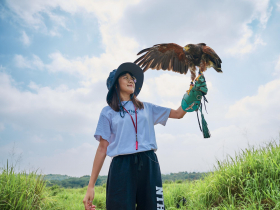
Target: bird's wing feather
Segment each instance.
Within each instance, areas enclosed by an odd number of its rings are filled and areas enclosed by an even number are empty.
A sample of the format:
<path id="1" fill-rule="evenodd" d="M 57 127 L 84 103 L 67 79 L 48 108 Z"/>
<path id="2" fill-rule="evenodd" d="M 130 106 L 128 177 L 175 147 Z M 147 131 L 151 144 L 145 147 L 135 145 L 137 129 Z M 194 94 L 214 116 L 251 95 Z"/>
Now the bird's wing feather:
<path id="1" fill-rule="evenodd" d="M 141 50 L 137 55 L 139 55 L 143 53 L 146 53 L 140 57 L 136 60 L 134 62 L 142 68 L 143 68 L 144 73 L 149 68 L 158 70 L 162 69 L 163 70 L 169 70 L 183 74 L 186 74 L 188 70 L 188 65 L 189 61 L 185 56 L 183 49 L 181 46 L 174 43 L 169 43 L 165 44 L 157 44 L 152 47 Z"/>
<path id="2" fill-rule="evenodd" d="M 211 57 L 211 58 L 217 61 L 217 63 L 222 63 L 221 59 L 220 58 L 213 49 L 208 46 L 203 46 L 202 50 L 204 50 L 202 51 Z"/>

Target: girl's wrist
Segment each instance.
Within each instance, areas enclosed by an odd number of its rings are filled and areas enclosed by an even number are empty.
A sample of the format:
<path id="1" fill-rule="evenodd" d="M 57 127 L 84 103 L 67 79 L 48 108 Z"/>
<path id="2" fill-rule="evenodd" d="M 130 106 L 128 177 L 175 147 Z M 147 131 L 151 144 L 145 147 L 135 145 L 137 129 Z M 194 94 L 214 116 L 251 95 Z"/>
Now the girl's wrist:
<path id="1" fill-rule="evenodd" d="M 88 185 L 88 188 L 86 189 L 92 189 L 96 186 L 95 185 L 91 186 L 93 185 Z"/>
<path id="2" fill-rule="evenodd" d="M 95 187 L 95 183 L 92 183 L 90 179 L 88 186 L 88 188 L 94 188 Z"/>

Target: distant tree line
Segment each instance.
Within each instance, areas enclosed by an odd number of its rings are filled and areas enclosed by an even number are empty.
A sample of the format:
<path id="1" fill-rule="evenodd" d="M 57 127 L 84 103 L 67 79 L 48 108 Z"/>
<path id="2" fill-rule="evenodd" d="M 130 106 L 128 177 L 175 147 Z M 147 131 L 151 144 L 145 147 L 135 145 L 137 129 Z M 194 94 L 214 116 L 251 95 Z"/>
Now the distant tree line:
<path id="1" fill-rule="evenodd" d="M 89 174 L 81 177 L 63 177 L 65 178 L 58 177 L 61 175 L 54 175 L 50 174 L 45 176 L 45 180 L 47 180 L 47 187 L 51 186 L 56 185 L 66 188 L 82 188 L 88 185 L 90 178 Z M 107 180 L 107 176 L 99 176 L 97 180 L 95 185 L 100 186 L 98 185 L 103 185 Z M 54 180 L 54 176 L 58 178 Z"/>
<path id="2" fill-rule="evenodd" d="M 52 174 L 47 174 L 49 175 L 45 175 L 44 179 L 47 180 L 47 186 L 49 187 L 55 185 L 57 185 L 66 188 L 82 188 L 88 185 L 90 178 L 89 174 L 81 177 L 71 177 L 66 175 Z M 185 180 L 192 180 L 203 179 L 203 177 L 208 173 L 202 172 L 190 172 L 192 173 L 184 172 L 180 172 L 178 173 L 162 174 L 162 179 L 163 183 L 168 183 L 173 182 L 180 183 Z M 95 185 L 100 186 L 106 184 L 107 180 L 107 176 L 98 176 L 98 178 Z"/>
<path id="3" fill-rule="evenodd" d="M 175 182 L 177 180 L 192 180 L 203 179 L 203 177 L 207 174 L 209 173 L 205 172 L 190 172 L 185 171 L 185 172 L 172 173 L 168 174 L 162 174 L 162 180 L 164 183 L 168 183 L 166 181 L 172 182 L 171 181 Z"/>

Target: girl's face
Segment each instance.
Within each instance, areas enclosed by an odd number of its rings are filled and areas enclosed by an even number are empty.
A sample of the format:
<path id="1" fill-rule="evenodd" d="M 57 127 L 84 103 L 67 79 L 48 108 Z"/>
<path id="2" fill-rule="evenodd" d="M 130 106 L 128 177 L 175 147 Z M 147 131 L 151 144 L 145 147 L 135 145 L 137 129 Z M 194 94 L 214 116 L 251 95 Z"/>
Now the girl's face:
<path id="1" fill-rule="evenodd" d="M 130 94 L 134 93 L 135 88 L 135 84 L 133 80 L 133 79 L 129 73 L 126 73 L 126 74 L 119 77 L 118 80 L 120 88 L 120 91 L 123 92 L 124 92 L 130 95 Z"/>

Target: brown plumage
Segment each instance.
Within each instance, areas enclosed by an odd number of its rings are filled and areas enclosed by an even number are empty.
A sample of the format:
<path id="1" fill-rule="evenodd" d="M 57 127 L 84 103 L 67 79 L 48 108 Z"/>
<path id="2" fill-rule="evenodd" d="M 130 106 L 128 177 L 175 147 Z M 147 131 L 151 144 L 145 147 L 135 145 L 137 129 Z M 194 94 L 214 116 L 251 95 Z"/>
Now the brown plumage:
<path id="1" fill-rule="evenodd" d="M 189 68 L 191 72 L 191 78 L 193 82 L 196 76 L 196 66 L 198 66 L 200 71 L 203 72 L 208 68 L 213 67 L 217 72 L 222 73 L 221 66 L 222 61 L 212 48 L 203 43 L 195 44 L 189 44 L 183 47 L 174 43 L 169 43 L 165 44 L 157 44 L 152 47 L 141 50 L 137 55 L 139 55 L 145 52 L 146 53 L 133 62 L 142 67 L 144 72 L 150 68 L 158 70 L 167 70 L 177 72 L 181 74 L 187 74 Z"/>

